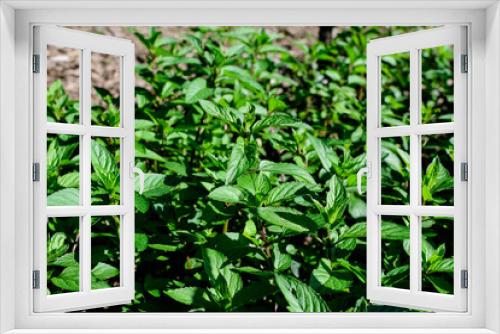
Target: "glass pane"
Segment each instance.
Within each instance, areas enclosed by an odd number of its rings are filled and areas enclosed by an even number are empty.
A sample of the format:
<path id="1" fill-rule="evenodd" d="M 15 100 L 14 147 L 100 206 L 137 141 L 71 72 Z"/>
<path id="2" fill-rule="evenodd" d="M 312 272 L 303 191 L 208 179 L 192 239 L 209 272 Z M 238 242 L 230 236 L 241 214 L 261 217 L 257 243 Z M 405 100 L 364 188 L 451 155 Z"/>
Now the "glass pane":
<path id="1" fill-rule="evenodd" d="M 382 237 L 381 244 L 382 258 L 381 271 L 382 275 L 381 280 L 381 285 L 387 287 L 392 287 L 406 289 L 410 288 L 410 229 L 410 219 L 406 216 L 381 216 L 381 225 Z"/>
<path id="2" fill-rule="evenodd" d="M 116 205 L 120 204 L 120 138 L 93 138 L 91 144 L 91 163 L 92 167 L 91 182 L 91 201 L 93 205 Z"/>
<path id="3" fill-rule="evenodd" d="M 453 218 L 449 217 L 422 217 L 422 291 L 435 292 L 446 294 L 453 294 L 454 262 L 454 253 L 453 244 L 454 246 Z"/>
<path id="4" fill-rule="evenodd" d="M 381 166 L 380 170 L 381 176 L 381 204 L 386 205 L 409 205 L 410 187 L 409 136 L 402 137 L 380 138 L 381 156 Z"/>
<path id="5" fill-rule="evenodd" d="M 52 122 L 76 124 L 80 123 L 79 114 L 80 78 L 80 58 L 81 50 L 78 49 L 64 48 L 48 45 L 47 50 L 47 121 Z"/>
<path id="6" fill-rule="evenodd" d="M 120 216 L 105 216 L 103 217 L 92 217 L 91 236 L 91 264 L 92 268 L 91 285 L 93 290 L 120 286 Z"/>
<path id="7" fill-rule="evenodd" d="M 440 46 L 440 47 L 425 49 L 421 50 L 421 67 L 422 71 L 421 84 L 421 95 L 422 99 L 421 114 L 421 123 L 432 123 L 449 122 L 453 121 L 454 99 L 454 67 L 453 69 L 454 59 L 453 46 Z"/>
<path id="8" fill-rule="evenodd" d="M 92 107 L 92 114 L 91 121 L 93 125 L 120 127 L 120 57 L 106 54 L 96 53 L 91 53 L 92 71 L 91 75 L 92 85 L 92 93 L 91 97 Z"/>
<path id="9" fill-rule="evenodd" d="M 423 205 L 429 205 L 433 206 L 440 205 L 446 205 L 453 206 L 454 202 L 454 170 L 453 153 L 454 149 L 453 140 L 453 134 L 441 134 L 439 135 L 427 135 L 421 136 L 422 154 L 422 201 Z"/>
<path id="10" fill-rule="evenodd" d="M 64 218 L 49 218 L 47 229 L 47 294 L 56 294 L 79 291 L 80 289 L 80 280 L 79 275 L 80 271 L 79 264 L 79 229 L 80 217 L 66 217 Z"/>
<path id="11" fill-rule="evenodd" d="M 79 158 L 80 136 L 76 135 L 61 135 L 47 134 L 47 206 L 71 206 L 80 204 L 80 185 Z"/>
<path id="12" fill-rule="evenodd" d="M 396 54 L 383 56 L 381 58 L 381 126 L 387 126 L 410 125 L 410 100 L 409 96 L 410 88 L 410 52 L 405 52 Z"/>

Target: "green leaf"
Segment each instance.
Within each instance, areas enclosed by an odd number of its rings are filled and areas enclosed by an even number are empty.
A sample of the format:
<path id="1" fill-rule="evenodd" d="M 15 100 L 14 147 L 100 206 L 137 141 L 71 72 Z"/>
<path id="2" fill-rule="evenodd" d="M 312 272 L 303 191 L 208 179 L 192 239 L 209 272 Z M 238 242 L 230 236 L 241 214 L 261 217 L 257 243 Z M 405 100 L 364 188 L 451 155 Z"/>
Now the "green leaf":
<path id="1" fill-rule="evenodd" d="M 72 267 L 68 267 L 63 270 L 59 276 L 51 278 L 51 282 L 56 286 L 63 290 L 73 292 L 79 291 L 80 287 L 79 286 L 79 267 L 73 266 Z"/>
<path id="2" fill-rule="evenodd" d="M 330 172 L 332 165 L 331 161 L 328 158 L 328 149 L 326 145 L 325 145 L 323 141 L 309 134 L 308 133 L 308 138 L 311 143 L 312 144 L 317 155 L 320 160 L 323 167 L 326 171 Z"/>
<path id="3" fill-rule="evenodd" d="M 344 233 L 342 235 L 343 238 L 365 238 L 366 236 L 366 223 L 357 223 L 353 225 Z"/>
<path id="4" fill-rule="evenodd" d="M 274 113 L 267 115 L 263 118 L 255 123 L 252 127 L 252 132 L 257 133 L 263 130 L 271 127 L 274 128 L 283 128 L 287 127 L 298 128 L 303 128 L 310 129 L 310 126 L 298 120 L 292 116 L 288 114 L 280 112 L 274 112 Z"/>
<path id="5" fill-rule="evenodd" d="M 326 210 L 330 225 L 336 222 L 343 217 L 343 215 L 348 203 L 348 199 L 347 194 L 343 185 L 335 174 L 330 180 L 328 184 L 329 188 L 326 199 Z"/>
<path id="6" fill-rule="evenodd" d="M 303 232 L 307 232 L 314 228 L 315 226 L 314 222 L 300 212 L 299 211 L 287 208 L 261 207 L 257 209 L 258 216 L 268 223 L 274 225 L 282 227 L 289 231 L 301 233 Z"/>
<path id="7" fill-rule="evenodd" d="M 198 306 L 203 303 L 203 299 L 204 289 L 197 287 L 185 287 L 181 288 L 165 290 L 164 293 L 171 298 L 180 303 L 191 306 Z"/>
<path id="8" fill-rule="evenodd" d="M 227 185 L 233 183 L 235 179 L 239 176 L 248 168 L 248 164 L 245 155 L 245 146 L 243 137 L 238 137 L 236 142 L 233 147 L 231 154 L 226 173 L 226 177 L 225 184 Z"/>
<path id="9" fill-rule="evenodd" d="M 428 166 L 425 174 L 422 181 L 423 185 L 422 188 L 422 194 L 424 201 L 431 201 L 434 194 L 444 190 L 448 190 L 453 189 L 454 183 L 453 177 L 451 177 L 449 172 L 443 165 L 440 161 L 439 157 L 437 155 Z"/>
<path id="10" fill-rule="evenodd" d="M 308 285 L 293 277 L 275 273 L 275 277 L 276 283 L 288 304 L 288 310 L 291 312 L 329 312 L 330 310 L 328 306 L 321 296 Z"/>
<path id="11" fill-rule="evenodd" d="M 432 273 L 453 273 L 454 271 L 454 259 L 452 258 L 445 258 L 447 259 L 443 259 L 437 260 L 431 263 L 427 269 L 427 273 L 431 274 Z"/>
<path id="12" fill-rule="evenodd" d="M 366 201 L 356 196 L 351 194 L 349 197 L 348 211 L 351 216 L 355 219 L 362 218 L 366 217 Z"/>
<path id="13" fill-rule="evenodd" d="M 243 193 L 238 188 L 230 186 L 221 186 L 211 191 L 208 196 L 210 199 L 222 202 L 229 203 L 237 203 L 241 201 L 243 197 Z"/>
<path id="14" fill-rule="evenodd" d="M 257 229 L 254 221 L 250 220 L 248 220 L 245 222 L 245 226 L 243 231 L 243 235 L 250 238 L 256 235 L 257 233 Z"/>
<path id="15" fill-rule="evenodd" d="M 301 167 L 297 165 L 289 163 L 277 163 L 264 160 L 260 165 L 260 170 L 264 172 L 269 172 L 273 174 L 282 174 L 291 176 L 298 181 L 305 182 L 314 185 L 316 185 L 314 178 L 310 175 L 308 171 Z"/>
<path id="16" fill-rule="evenodd" d="M 106 190 L 113 191 L 119 186 L 120 179 L 119 176 L 119 169 L 117 163 L 112 155 L 105 146 L 101 144 L 95 140 L 91 140 L 91 161 L 94 173 L 96 177 L 99 182 Z"/>
<path id="17" fill-rule="evenodd" d="M 391 240 L 402 240 L 409 239 L 410 234 L 409 229 L 409 227 L 390 222 L 382 221 L 382 226 L 381 231 L 382 235 L 382 239 Z"/>
<path id="18" fill-rule="evenodd" d="M 222 77 L 226 77 L 235 80 L 240 81 L 244 87 L 255 92 L 260 93 L 265 93 L 264 88 L 252 77 L 248 71 L 242 68 L 233 65 L 229 65 L 221 68 L 220 73 Z"/>
<path id="19" fill-rule="evenodd" d="M 53 261 L 48 261 L 50 265 L 56 266 L 67 267 L 78 266 L 79 264 L 75 259 L 75 254 L 73 253 L 68 253 L 59 257 Z"/>
<path id="20" fill-rule="evenodd" d="M 274 188 L 268 193 L 266 201 L 268 205 L 283 201 L 286 201 L 294 198 L 296 193 L 300 190 L 306 186 L 302 183 L 298 182 L 286 182 L 288 183 L 283 183 Z"/>
<path id="21" fill-rule="evenodd" d="M 55 192 L 51 194 L 47 197 L 47 206 L 76 206 L 80 204 L 79 193 L 80 195 L 79 189 L 71 188 L 65 188 Z"/>
<path id="22" fill-rule="evenodd" d="M 149 239 L 147 235 L 143 233 L 135 233 L 135 249 L 137 252 L 141 252 L 147 249 L 149 241 Z"/>
<path id="23" fill-rule="evenodd" d="M 320 260 L 318 267 L 313 270 L 311 277 L 311 281 L 310 285 L 317 290 L 320 287 L 336 292 L 349 292 L 350 287 L 352 286 L 353 280 L 350 274 L 343 268 L 339 269 L 335 268 L 333 264 L 330 260 L 324 258 Z"/>
<path id="24" fill-rule="evenodd" d="M 98 279 L 101 280 L 107 280 L 116 276 L 119 274 L 119 269 L 118 269 L 111 265 L 101 262 L 99 262 L 92 270 L 92 275 Z"/>
<path id="25" fill-rule="evenodd" d="M 143 196 L 150 199 L 157 198 L 169 193 L 172 189 L 172 187 L 165 185 L 165 175 L 153 173 L 146 173 L 144 179 L 144 191 L 142 195 Z M 139 179 L 137 176 L 135 179 L 135 191 L 138 192 L 140 187 L 139 186 Z"/>
<path id="26" fill-rule="evenodd" d="M 232 300 L 237 292 L 243 288 L 243 282 L 239 274 L 231 270 L 234 267 L 228 261 L 227 257 L 222 253 L 210 248 L 203 248 L 203 256 L 205 271 L 213 287 L 228 300 Z"/>
<path id="27" fill-rule="evenodd" d="M 279 247 L 276 243 L 273 247 L 273 266 L 275 270 L 279 271 L 283 271 L 291 267 L 292 259 L 290 255 L 286 253 L 282 253 L 279 248 Z"/>
<path id="28" fill-rule="evenodd" d="M 185 102 L 189 104 L 193 104 L 197 102 L 202 99 L 205 99 L 211 95 L 212 91 L 211 89 L 207 88 L 207 83 L 205 79 L 201 78 L 197 78 L 192 81 L 188 83 L 185 92 Z"/>
<path id="29" fill-rule="evenodd" d="M 58 181 L 57 181 L 60 186 L 66 188 L 78 188 L 79 186 L 80 180 L 80 176 L 79 172 L 71 172 L 66 174 L 59 177 L 58 176 Z"/>
<path id="30" fill-rule="evenodd" d="M 453 292 L 453 278 L 449 279 L 439 276 L 432 276 L 428 275 L 424 278 L 427 280 L 431 283 L 438 293 L 445 294 L 452 294 Z"/>

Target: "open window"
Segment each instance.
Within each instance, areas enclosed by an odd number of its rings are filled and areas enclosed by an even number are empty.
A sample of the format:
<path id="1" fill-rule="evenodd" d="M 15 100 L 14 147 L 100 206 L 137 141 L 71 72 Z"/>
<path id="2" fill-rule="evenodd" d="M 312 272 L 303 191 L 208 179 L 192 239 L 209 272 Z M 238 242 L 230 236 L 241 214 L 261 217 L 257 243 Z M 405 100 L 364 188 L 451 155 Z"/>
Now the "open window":
<path id="1" fill-rule="evenodd" d="M 61 28 L 42 26 L 34 29 L 34 171 L 34 264 L 33 279 L 35 312 L 80 310 L 102 306 L 129 303 L 134 297 L 134 130 L 134 45 L 127 40 Z M 119 99 L 104 98 L 108 102 L 100 108 L 91 108 L 94 94 L 106 95 L 105 91 L 92 91 L 92 77 L 99 73 L 100 61 L 114 62 L 116 71 L 113 75 L 118 76 L 119 87 L 112 87 L 119 92 Z M 66 75 L 49 83 L 47 73 L 55 66 L 64 66 Z M 105 250 L 99 246 L 98 239 L 105 235 L 112 241 Z M 75 96 L 71 99 L 57 92 L 63 86 Z M 95 126 L 94 118 L 105 119 L 108 126 Z M 65 253 L 70 254 L 63 257 L 58 255 Z"/>
<path id="2" fill-rule="evenodd" d="M 371 302 L 381 304 L 428 310 L 467 311 L 467 243 L 466 239 L 467 187 L 466 107 L 467 103 L 467 52 L 465 27 L 443 27 L 374 40 L 369 43 L 367 52 L 368 88 L 367 143 L 368 149 L 367 216 L 367 295 Z M 438 89 L 439 85 L 453 85 L 453 94 L 445 101 L 436 99 L 433 90 Z M 403 264 L 395 270 L 385 270 L 393 260 Z M 406 163 L 395 165 L 394 155 L 401 156 Z M 409 73 L 401 73 L 402 62 L 408 63 Z M 439 247 L 434 247 L 436 238 L 447 241 Z M 436 139 L 450 144 L 446 147 L 436 145 Z M 386 87 L 398 85 L 402 88 L 396 92 Z M 400 247 L 395 251 L 394 243 Z"/>

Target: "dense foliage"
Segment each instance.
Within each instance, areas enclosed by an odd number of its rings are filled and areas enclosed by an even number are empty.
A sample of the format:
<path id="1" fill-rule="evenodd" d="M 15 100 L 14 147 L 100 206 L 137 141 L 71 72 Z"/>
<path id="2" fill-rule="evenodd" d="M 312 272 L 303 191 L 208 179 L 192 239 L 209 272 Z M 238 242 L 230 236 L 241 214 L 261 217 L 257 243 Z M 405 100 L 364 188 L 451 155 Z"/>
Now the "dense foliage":
<path id="1" fill-rule="evenodd" d="M 355 191 L 357 171 L 365 165 L 366 77 L 365 50 L 370 39 L 401 32 L 409 29 L 352 27 L 340 29 L 330 43 L 293 41 L 284 47 L 282 41 L 290 37 L 255 28 L 194 28 L 180 38 L 165 37 L 153 27 L 148 34 L 133 32 L 147 50 L 146 58 L 138 59 L 137 76 L 144 83 L 136 89 L 136 162 L 147 173 L 144 195 L 136 194 L 136 299 L 129 305 L 108 309 L 126 311 L 285 311 L 300 312 L 392 310 L 370 305 L 365 296 L 366 218 L 366 200 Z M 423 285 L 426 290 L 452 294 L 453 248 L 451 219 L 427 217 L 423 220 Z M 53 219 L 49 223 L 49 287 L 53 293 L 78 290 L 78 225 Z M 423 85 L 426 122 L 449 121 L 452 114 L 452 71 L 449 66 L 452 55 L 446 48 L 423 52 Z M 423 201 L 429 205 L 448 203 L 452 183 L 453 142 L 448 135 L 423 140 Z M 49 205 L 66 204 L 78 194 L 75 174 L 78 170 L 78 138 L 59 136 L 49 139 Z M 383 286 L 408 287 L 409 222 L 407 217 L 383 217 Z M 93 288 L 118 285 L 117 254 L 119 218 L 104 217 L 93 220 Z M 92 203 L 111 204 L 119 198 L 118 151 L 116 141 L 99 137 L 92 142 Z M 383 171 L 382 197 L 385 203 L 399 203 L 409 197 L 409 138 L 395 138 L 382 141 Z M 391 125 L 405 124 L 409 91 L 408 58 L 392 56 L 382 60 L 393 70 L 384 70 L 384 119 Z M 79 103 L 68 98 L 60 82 L 56 81 L 49 89 L 49 118 L 61 122 L 72 122 Z M 118 125 L 117 97 L 97 87 L 103 105 L 93 107 L 93 124 Z"/>

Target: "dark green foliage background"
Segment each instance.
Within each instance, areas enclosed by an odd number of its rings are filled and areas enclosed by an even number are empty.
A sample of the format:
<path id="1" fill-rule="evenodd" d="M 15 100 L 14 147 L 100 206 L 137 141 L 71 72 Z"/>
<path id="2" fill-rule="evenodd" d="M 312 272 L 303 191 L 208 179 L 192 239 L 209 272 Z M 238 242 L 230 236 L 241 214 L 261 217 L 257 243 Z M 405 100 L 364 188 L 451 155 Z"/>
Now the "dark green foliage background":
<path id="1" fill-rule="evenodd" d="M 337 29 L 331 43 L 293 41 L 294 48 L 283 47 L 281 41 L 289 37 L 258 28 L 198 27 L 178 38 L 166 37 L 153 27 L 148 34 L 134 33 L 148 51 L 136 66 L 137 77 L 146 84 L 136 88 L 136 163 L 147 173 L 144 195 L 136 194 L 136 298 L 130 305 L 108 308 L 107 311 L 142 312 L 222 311 L 249 312 L 392 311 L 396 309 L 373 306 L 366 300 L 366 235 L 365 198 L 356 193 L 356 172 L 365 165 L 366 119 L 366 44 L 371 39 L 409 31 L 415 28 L 349 27 Z M 428 290 L 452 294 L 453 250 L 451 219 L 425 218 L 423 281 Z M 453 109 L 452 71 L 448 67 L 453 54 L 437 48 L 422 56 L 429 69 L 422 74 L 428 79 L 425 119 L 431 122 L 449 120 Z M 437 137 L 441 159 L 432 148 L 425 155 L 423 186 L 426 190 L 425 204 L 442 204 L 449 200 L 441 195 L 452 188 L 453 142 L 448 138 Z M 404 216 L 398 225 L 390 220 L 383 222 L 384 262 L 383 285 L 398 286 L 408 278 L 408 266 L 402 259 L 408 251 L 409 221 Z M 404 183 L 409 174 L 408 142 L 389 140 L 382 148 L 385 166 L 383 182 L 393 193 L 383 195 L 389 200 L 409 197 Z M 384 117 L 393 125 L 403 124 L 405 115 L 399 111 L 408 98 L 408 78 L 402 74 L 409 65 L 403 58 L 389 57 L 388 63 L 401 71 L 387 71 L 384 75 L 391 92 L 385 98 Z M 113 143 L 97 139 L 92 146 L 94 170 L 103 172 L 93 174 L 96 200 L 106 202 L 117 198 L 116 183 L 109 177 L 119 157 L 108 149 Z M 67 97 L 62 86 L 56 82 L 49 90 L 49 118 L 74 117 L 75 103 Z M 107 108 L 94 107 L 93 124 L 116 124 L 118 99 L 104 89 L 95 88 Z M 111 259 L 117 254 L 103 252 L 101 267 L 93 271 L 95 284 L 115 285 L 117 273 Z M 76 264 L 69 265 L 49 262 L 51 284 L 58 292 L 67 291 L 75 277 L 63 273 Z M 58 229 L 54 227 L 49 232 L 49 247 L 62 247 L 53 261 L 62 256 L 75 257 L 75 238 L 66 233 L 65 242 L 51 245 Z M 49 187 L 49 201 L 70 187 L 58 181 L 69 169 L 56 164 Z M 64 136 L 56 148 L 69 166 L 79 160 L 68 151 Z M 104 224 L 112 227 L 118 223 L 109 218 Z M 116 236 L 110 233 L 110 242 L 116 242 Z"/>

